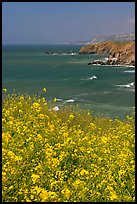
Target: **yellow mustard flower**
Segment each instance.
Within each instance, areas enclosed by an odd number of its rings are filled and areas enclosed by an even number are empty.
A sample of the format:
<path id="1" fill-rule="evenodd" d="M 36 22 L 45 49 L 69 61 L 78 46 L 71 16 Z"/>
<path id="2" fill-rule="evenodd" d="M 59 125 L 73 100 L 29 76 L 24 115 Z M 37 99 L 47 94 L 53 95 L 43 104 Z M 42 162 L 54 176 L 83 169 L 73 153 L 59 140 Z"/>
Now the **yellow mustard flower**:
<path id="1" fill-rule="evenodd" d="M 40 194 L 40 198 L 43 199 L 40 201 L 44 202 L 45 201 L 46 202 L 49 197 L 49 192 L 47 191 L 48 190 L 42 189 Z"/>
<path id="2" fill-rule="evenodd" d="M 36 174 L 32 174 L 31 176 L 32 178 L 32 182 L 35 183 L 36 183 L 36 182 L 40 177 L 40 176 Z"/>
<path id="3" fill-rule="evenodd" d="M 3 88 L 3 92 L 7 92 L 7 89 L 5 88 Z"/>
<path id="4" fill-rule="evenodd" d="M 55 97 L 53 101 L 56 102 L 57 100 Z"/>
<path id="5" fill-rule="evenodd" d="M 69 117 L 69 119 L 73 119 L 75 117 L 74 114 L 70 114 Z"/>
<path id="6" fill-rule="evenodd" d="M 48 90 L 45 88 L 43 88 L 43 92 L 46 92 Z"/>
<path id="7" fill-rule="evenodd" d="M 69 199 L 71 194 L 71 191 L 67 188 L 63 189 L 61 192 L 64 196 L 65 198 Z"/>
<path id="8" fill-rule="evenodd" d="M 112 200 L 112 201 L 118 198 L 117 193 L 116 195 L 115 191 L 111 191 L 110 194 L 110 200 Z"/>

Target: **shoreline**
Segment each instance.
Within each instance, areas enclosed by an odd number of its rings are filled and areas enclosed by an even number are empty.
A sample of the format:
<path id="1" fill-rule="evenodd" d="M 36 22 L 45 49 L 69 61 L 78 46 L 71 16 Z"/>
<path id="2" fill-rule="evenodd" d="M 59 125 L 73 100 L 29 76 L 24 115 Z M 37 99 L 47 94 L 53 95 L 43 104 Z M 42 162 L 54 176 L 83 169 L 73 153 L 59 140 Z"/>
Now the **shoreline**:
<path id="1" fill-rule="evenodd" d="M 94 64 L 91 63 L 92 65 L 97 66 L 109 66 L 116 67 L 114 66 L 118 67 L 116 66 L 121 67 L 126 67 L 135 68 L 135 66 L 134 65 L 130 65 L 120 64 L 110 65 L 112 64 L 100 64 L 92 63 Z M 90 62 L 89 62 L 88 65 L 91 65 L 89 64 Z"/>
<path id="2" fill-rule="evenodd" d="M 131 65 L 135 66 L 135 42 L 131 41 L 132 42 L 127 42 L 121 43 L 109 41 L 108 42 L 104 42 L 96 44 L 91 44 L 87 46 L 81 47 L 79 54 L 105 54 L 105 53 L 109 55 L 106 59 L 107 59 L 106 61 L 98 60 L 94 60 L 93 62 L 89 62 L 88 65 L 93 64 L 110 65 L 119 65 L 119 64 L 123 66 L 123 65 L 127 65 L 131 66 Z"/>

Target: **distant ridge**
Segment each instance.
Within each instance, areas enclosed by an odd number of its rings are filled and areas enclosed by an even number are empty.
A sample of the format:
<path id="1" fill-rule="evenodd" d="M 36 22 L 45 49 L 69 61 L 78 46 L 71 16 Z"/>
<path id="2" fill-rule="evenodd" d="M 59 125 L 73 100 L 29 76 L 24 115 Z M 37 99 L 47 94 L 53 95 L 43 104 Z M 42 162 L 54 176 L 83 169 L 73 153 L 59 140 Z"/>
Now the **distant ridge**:
<path id="1" fill-rule="evenodd" d="M 115 42 L 124 42 L 135 41 L 135 33 L 131 32 L 132 33 L 127 33 L 117 34 L 106 36 L 108 35 L 102 35 L 98 36 L 91 41 L 86 44 L 93 44 L 97 43 L 110 41 Z"/>
<path id="2" fill-rule="evenodd" d="M 133 32 L 129 32 L 131 33 L 125 33 L 110 35 L 98 35 L 90 41 L 88 40 L 84 40 L 72 42 L 67 42 L 63 44 L 80 44 L 78 45 L 82 44 L 85 45 L 92 44 L 96 44 L 98 43 L 110 41 L 115 42 L 126 42 L 135 41 L 135 33 Z"/>

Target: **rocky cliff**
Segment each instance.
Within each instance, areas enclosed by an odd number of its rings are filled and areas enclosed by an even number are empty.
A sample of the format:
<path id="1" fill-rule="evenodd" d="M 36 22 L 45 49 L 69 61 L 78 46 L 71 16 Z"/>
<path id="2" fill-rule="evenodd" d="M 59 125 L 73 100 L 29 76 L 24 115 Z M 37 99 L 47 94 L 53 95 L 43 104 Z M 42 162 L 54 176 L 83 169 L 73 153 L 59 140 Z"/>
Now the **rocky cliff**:
<path id="1" fill-rule="evenodd" d="M 135 43 L 134 41 L 130 42 L 114 42 L 108 41 L 110 42 L 103 42 L 96 44 L 90 44 L 80 48 L 79 54 L 104 54 L 108 53 L 109 55 L 108 60 L 109 64 L 113 64 L 130 65 L 135 65 Z"/>

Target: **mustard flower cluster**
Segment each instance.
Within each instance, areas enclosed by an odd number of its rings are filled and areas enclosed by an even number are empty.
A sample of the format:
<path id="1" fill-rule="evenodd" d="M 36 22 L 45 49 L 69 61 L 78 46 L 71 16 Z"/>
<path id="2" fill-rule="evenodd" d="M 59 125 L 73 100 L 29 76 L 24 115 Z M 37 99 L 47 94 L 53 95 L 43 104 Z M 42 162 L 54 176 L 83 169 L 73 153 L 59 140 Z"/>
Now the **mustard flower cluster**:
<path id="1" fill-rule="evenodd" d="M 45 98 L 27 96 L 25 95 L 8 94 L 2 101 L 2 201 L 5 202 L 68 202 L 125 202 L 135 202 L 135 149 L 134 116 L 128 116 L 122 121 L 117 118 L 113 119 L 105 117 L 93 116 L 87 111 L 78 111 L 74 110 L 68 106 L 64 107 L 58 111 L 49 110 L 48 103 Z"/>

